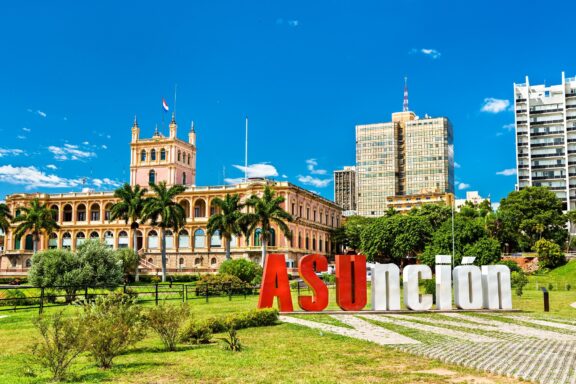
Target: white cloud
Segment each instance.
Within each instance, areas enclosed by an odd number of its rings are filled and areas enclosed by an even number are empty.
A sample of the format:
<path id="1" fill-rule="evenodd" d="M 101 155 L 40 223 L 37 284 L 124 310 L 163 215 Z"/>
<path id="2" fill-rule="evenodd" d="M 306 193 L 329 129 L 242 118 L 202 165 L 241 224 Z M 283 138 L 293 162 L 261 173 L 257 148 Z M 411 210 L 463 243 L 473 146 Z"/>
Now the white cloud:
<path id="1" fill-rule="evenodd" d="M 508 131 L 511 131 L 515 129 L 515 124 L 513 123 L 509 123 L 511 124 L 507 124 L 503 126 L 504 129 Z"/>
<path id="2" fill-rule="evenodd" d="M 466 183 L 461 182 L 457 182 L 458 188 L 458 190 L 464 190 L 470 188 L 470 185 Z"/>
<path id="3" fill-rule="evenodd" d="M 107 145 L 102 145 L 101 148 L 104 149 L 108 149 Z"/>
<path id="4" fill-rule="evenodd" d="M 45 118 L 47 117 L 47 114 L 45 112 L 38 110 L 35 112 L 42 117 Z"/>
<path id="5" fill-rule="evenodd" d="M 52 164 L 48 164 L 46 167 L 46 168 L 54 170 L 58 169 L 56 165 Z"/>
<path id="6" fill-rule="evenodd" d="M 87 141 L 85 141 L 81 144 L 86 145 L 88 145 L 91 144 Z"/>
<path id="7" fill-rule="evenodd" d="M 489 98 L 485 98 L 484 103 L 481 109 L 482 112 L 495 113 L 499 113 L 503 111 L 507 110 L 510 104 L 509 100 L 503 99 Z"/>
<path id="8" fill-rule="evenodd" d="M 27 137 L 23 135 L 17 135 L 16 138 L 21 140 L 25 140 Z"/>
<path id="9" fill-rule="evenodd" d="M 92 180 L 92 184 L 97 187 L 100 188 L 104 186 L 107 187 L 112 187 L 116 188 L 121 186 L 123 184 L 122 183 L 118 181 L 112 180 L 108 178 L 98 179 L 100 178 L 95 178 L 93 179 Z"/>
<path id="10" fill-rule="evenodd" d="M 503 133 L 501 132 L 497 132 L 496 135 L 498 137 L 503 136 Z"/>
<path id="11" fill-rule="evenodd" d="M 18 156 L 24 154 L 24 151 L 20 149 L 8 149 L 0 148 L 0 157 L 11 156 Z"/>
<path id="12" fill-rule="evenodd" d="M 33 166 L 25 167 L 14 167 L 11 165 L 6 165 L 4 166 L 0 166 L 0 182 L 19 185 L 25 185 L 25 189 L 28 190 L 40 187 L 49 188 L 68 188 L 78 186 L 82 184 L 82 179 L 70 179 L 62 178 L 56 175 L 49 175 L 39 170 Z"/>
<path id="13" fill-rule="evenodd" d="M 299 20 L 288 20 L 287 23 L 289 26 L 294 27 L 298 27 L 299 25 Z"/>
<path id="14" fill-rule="evenodd" d="M 510 169 L 505 169 L 501 171 L 495 173 L 498 175 L 507 176 L 511 176 L 516 175 L 517 171 L 516 168 L 508 168 Z"/>
<path id="15" fill-rule="evenodd" d="M 234 185 L 235 184 L 239 184 L 243 182 L 244 182 L 244 178 L 225 178 L 224 181 L 225 183 Z"/>
<path id="16" fill-rule="evenodd" d="M 289 177 L 285 174 L 281 174 L 283 175 L 280 177 L 284 178 L 288 178 Z"/>
<path id="17" fill-rule="evenodd" d="M 26 132 L 31 132 L 31 129 L 26 127 L 23 127 L 22 130 Z"/>
<path id="18" fill-rule="evenodd" d="M 323 188 L 327 186 L 332 180 L 330 179 L 324 179 L 316 178 L 312 176 L 308 175 L 306 176 L 298 175 L 298 181 L 306 185 L 311 185 L 317 188 Z"/>
<path id="19" fill-rule="evenodd" d="M 313 158 L 311 159 L 306 160 L 307 168 L 310 172 L 311 174 L 324 175 L 328 172 L 324 169 L 318 169 L 314 168 L 318 165 L 317 160 Z"/>
<path id="20" fill-rule="evenodd" d="M 49 146 L 48 149 L 54 156 L 54 159 L 61 161 L 69 160 L 76 160 L 87 159 L 92 158 L 97 156 L 94 152 L 82 150 L 77 145 L 65 144 L 61 147 L 57 146 Z"/>
<path id="21" fill-rule="evenodd" d="M 424 48 L 418 49 L 414 48 L 408 53 L 413 54 L 421 54 L 430 58 L 435 59 L 440 58 L 441 54 L 438 50 L 430 48 Z"/>
<path id="22" fill-rule="evenodd" d="M 236 168 L 243 172 L 246 172 L 248 178 L 255 178 L 274 177 L 279 175 L 276 169 L 273 165 L 264 163 L 259 163 L 257 164 L 251 164 L 246 167 L 239 165 L 232 165 Z"/>
<path id="23" fill-rule="evenodd" d="M 454 163 L 454 168 L 461 168 L 461 165 L 459 163 L 455 162 Z"/>

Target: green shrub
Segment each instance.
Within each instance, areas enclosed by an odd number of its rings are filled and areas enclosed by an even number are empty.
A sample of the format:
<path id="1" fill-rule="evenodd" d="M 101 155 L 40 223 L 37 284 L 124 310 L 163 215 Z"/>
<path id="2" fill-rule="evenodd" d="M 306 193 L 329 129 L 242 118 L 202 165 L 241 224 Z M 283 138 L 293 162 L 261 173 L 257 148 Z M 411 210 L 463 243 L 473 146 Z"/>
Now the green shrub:
<path id="1" fill-rule="evenodd" d="M 335 284 L 336 280 L 336 275 L 334 274 L 323 273 L 321 276 L 322 280 L 327 284 Z"/>
<path id="2" fill-rule="evenodd" d="M 227 260 L 222 263 L 219 269 L 219 274 L 225 274 L 235 276 L 245 283 L 251 283 L 257 278 L 261 279 L 262 273 L 262 267 L 258 264 L 248 260 L 244 259 L 237 259 L 233 260 Z"/>
<path id="3" fill-rule="evenodd" d="M 180 341 L 185 343 L 198 344 L 207 344 L 211 342 L 212 336 L 212 329 L 208 322 L 204 321 L 190 320 L 184 327 L 180 334 Z"/>
<path id="4" fill-rule="evenodd" d="M 534 246 L 534 251 L 538 252 L 538 262 L 540 267 L 549 268 L 555 268 L 565 264 L 566 262 L 566 258 L 559 245 L 551 241 L 545 239 L 541 239 L 536 242 Z"/>
<path id="5" fill-rule="evenodd" d="M 158 276 L 153 276 L 150 278 L 150 282 L 156 284 L 160 282 L 161 282 L 161 278 Z"/>
<path id="6" fill-rule="evenodd" d="M 521 272 L 522 270 L 518 264 L 515 261 L 511 260 L 502 260 L 497 263 L 498 264 L 504 265 L 508 266 L 511 272 Z"/>
<path id="7" fill-rule="evenodd" d="M 87 343 L 85 323 L 75 318 L 65 318 L 62 311 L 54 314 L 49 317 L 39 317 L 33 322 L 41 335 L 41 339 L 35 343 L 32 349 L 32 360 L 43 367 L 49 369 L 52 375 L 53 381 L 60 381 L 65 379 L 71 364 L 87 347 Z"/>
<path id="8" fill-rule="evenodd" d="M 552 291 L 554 288 L 554 287 L 553 283 L 549 283 L 548 286 L 548 291 Z"/>
<path id="9" fill-rule="evenodd" d="M 566 290 L 569 291 L 571 290 L 571 284 L 566 284 Z"/>
<path id="10" fill-rule="evenodd" d="M 22 306 L 27 306 L 36 304 L 40 301 L 37 299 L 32 299 L 28 298 L 24 291 L 17 289 L 7 289 L 0 293 L 0 301 L 0 306 L 11 306 L 15 307 Z"/>
<path id="11" fill-rule="evenodd" d="M 213 333 L 221 333 L 231 328 L 238 329 L 242 329 L 252 327 L 258 327 L 275 325 L 277 323 L 279 314 L 276 309 L 269 308 L 265 309 L 257 309 L 242 313 L 221 317 L 211 318 L 207 320 L 207 323 Z"/>
<path id="12" fill-rule="evenodd" d="M 524 286 L 528 284 L 528 279 L 523 271 L 513 271 L 511 274 L 511 284 L 514 289 L 515 287 L 515 289 L 517 296 L 522 296 Z"/>
<path id="13" fill-rule="evenodd" d="M 426 294 L 430 294 L 434 295 L 434 301 L 435 299 L 436 287 L 436 283 L 435 279 L 422 280 L 424 288 Z"/>
<path id="14" fill-rule="evenodd" d="M 186 320 L 189 316 L 190 310 L 187 304 L 173 305 L 163 303 L 163 304 L 150 308 L 146 315 L 147 324 L 153 331 L 159 335 L 167 351 L 175 351 L 181 328 Z"/>
<path id="15" fill-rule="evenodd" d="M 88 330 L 88 351 L 99 367 L 106 369 L 112 367 L 113 359 L 145 336 L 146 328 L 145 318 L 142 314 L 142 308 L 137 305 L 134 297 L 120 293 L 112 293 L 105 296 L 100 296 L 92 303 L 84 303 L 81 318 Z"/>
<path id="16" fill-rule="evenodd" d="M 244 294 L 251 293 L 252 290 L 251 285 L 242 281 L 237 277 L 232 275 L 217 273 L 219 274 L 211 274 L 203 275 L 200 281 L 196 285 L 196 296 L 209 296 L 227 294 Z"/>

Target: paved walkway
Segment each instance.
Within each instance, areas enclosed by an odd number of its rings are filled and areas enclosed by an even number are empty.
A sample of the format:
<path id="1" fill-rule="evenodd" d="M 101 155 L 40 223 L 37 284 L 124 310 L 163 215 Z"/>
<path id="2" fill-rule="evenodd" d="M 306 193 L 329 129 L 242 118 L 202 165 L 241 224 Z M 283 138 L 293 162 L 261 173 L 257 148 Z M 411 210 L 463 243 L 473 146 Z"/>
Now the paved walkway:
<path id="1" fill-rule="evenodd" d="M 576 384 L 576 327 L 563 321 L 534 319 L 527 316 L 505 315 L 467 315 L 460 313 L 421 315 L 332 315 L 332 317 L 354 328 L 347 328 L 282 315 L 280 320 L 341 335 L 360 339 L 395 348 L 410 353 L 497 374 L 515 377 L 542 384 Z M 403 329 L 410 333 L 410 338 L 402 335 Z"/>

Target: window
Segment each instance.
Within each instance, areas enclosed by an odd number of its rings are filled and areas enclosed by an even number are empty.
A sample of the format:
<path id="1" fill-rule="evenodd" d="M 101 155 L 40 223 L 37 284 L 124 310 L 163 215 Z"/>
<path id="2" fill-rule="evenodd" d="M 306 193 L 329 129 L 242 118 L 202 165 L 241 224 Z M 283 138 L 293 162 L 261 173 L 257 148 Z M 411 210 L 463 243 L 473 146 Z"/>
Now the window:
<path id="1" fill-rule="evenodd" d="M 151 161 L 155 161 L 156 159 L 156 150 L 154 149 L 152 149 L 150 153 L 150 155 Z"/>
<path id="2" fill-rule="evenodd" d="M 197 248 L 205 248 L 205 234 L 203 230 L 201 229 L 197 229 L 194 233 L 194 247 Z"/>
<path id="3" fill-rule="evenodd" d="M 180 258 L 179 261 L 179 265 L 181 268 L 185 266 L 184 258 Z"/>
<path id="4" fill-rule="evenodd" d="M 305 249 L 308 250 L 309 248 L 309 239 L 308 235 L 306 235 L 305 244 Z"/>
<path id="5" fill-rule="evenodd" d="M 291 206 L 291 214 L 294 215 L 295 215 L 295 203 L 292 203 Z"/>
<path id="6" fill-rule="evenodd" d="M 275 230 L 272 228 L 271 227 L 270 231 L 268 243 L 269 246 L 274 247 L 276 246 L 276 237 Z"/>
<path id="7" fill-rule="evenodd" d="M 317 213 L 315 209 L 314 208 L 313 215 L 313 221 L 316 221 L 317 217 L 316 219 L 316 213 Z"/>
<path id="8" fill-rule="evenodd" d="M 58 246 L 58 237 L 57 233 L 51 233 L 49 238 L 48 245 L 49 249 L 56 249 Z"/>
<path id="9" fill-rule="evenodd" d="M 186 174 L 187 173 L 183 172 L 182 179 L 182 184 L 185 185 L 186 185 Z"/>
<path id="10" fill-rule="evenodd" d="M 254 240 L 254 246 L 261 246 L 261 232 L 262 232 L 261 228 L 257 228 L 255 231 Z"/>
<path id="11" fill-rule="evenodd" d="M 166 160 L 166 151 L 163 147 L 160 152 L 160 160 L 162 161 Z"/>
<path id="12" fill-rule="evenodd" d="M 76 236 L 76 247 L 78 247 L 82 245 L 86 240 L 86 237 L 84 233 L 83 232 L 79 232 Z"/>
<path id="13" fill-rule="evenodd" d="M 165 231 L 166 249 L 173 249 L 174 247 L 174 237 L 172 231 L 168 230 Z"/>
<path id="14" fill-rule="evenodd" d="M 184 230 L 181 230 L 179 234 L 179 248 L 189 248 L 190 246 L 189 235 L 188 231 Z"/>
<path id="15" fill-rule="evenodd" d="M 190 165 L 191 157 L 190 153 L 189 155 L 188 153 L 187 164 Z"/>
<path id="16" fill-rule="evenodd" d="M 323 250 L 323 245 L 322 238 L 320 235 L 318 242 L 319 251 L 322 252 Z"/>
<path id="17" fill-rule="evenodd" d="M 71 233 L 67 232 L 63 234 L 62 239 L 62 248 L 65 249 L 71 249 L 72 239 Z"/>
<path id="18" fill-rule="evenodd" d="M 72 212 L 72 206 L 68 204 L 64 206 L 63 213 L 63 221 L 66 222 L 71 222 L 73 213 Z"/>
<path id="19" fill-rule="evenodd" d="M 212 234 L 211 239 L 211 247 L 221 247 L 222 243 L 221 244 L 220 231 L 217 230 Z"/>
<path id="20" fill-rule="evenodd" d="M 312 250 L 315 251 L 316 249 L 316 241 L 315 236 L 313 236 L 312 241 Z"/>
<path id="21" fill-rule="evenodd" d="M 200 199 L 196 201 L 194 205 L 194 217 L 205 217 L 206 215 L 206 204 L 204 200 Z"/>
<path id="22" fill-rule="evenodd" d="M 100 219 L 100 208 L 99 204 L 93 204 L 90 209 L 90 217 L 91 221 L 99 221 Z"/>
<path id="23" fill-rule="evenodd" d="M 178 150 L 177 159 L 177 161 L 181 161 L 181 152 L 182 151 Z"/>
<path id="24" fill-rule="evenodd" d="M 155 184 L 156 178 L 156 174 L 154 170 L 153 169 L 149 171 L 149 182 L 148 182 L 151 186 L 151 184 Z"/>
<path id="25" fill-rule="evenodd" d="M 158 236 L 156 231 L 155 230 L 151 230 L 148 234 L 148 248 L 151 249 L 157 249 L 158 247 Z"/>
<path id="26" fill-rule="evenodd" d="M 53 205 L 52 204 L 51 209 L 52 216 L 55 221 L 59 221 L 59 207 L 57 205 Z"/>
<path id="27" fill-rule="evenodd" d="M 201 258 L 195 258 L 194 264 L 196 265 L 194 266 L 201 266 Z"/>
<path id="28" fill-rule="evenodd" d="M 28 268 L 30 268 L 32 265 L 32 260 L 29 258 L 28 258 L 25 263 L 25 267 Z"/>
<path id="29" fill-rule="evenodd" d="M 303 208 L 301 205 L 299 208 L 299 217 L 302 217 L 303 215 Z"/>
<path id="30" fill-rule="evenodd" d="M 104 234 L 104 239 L 105 245 L 109 248 L 113 248 L 114 246 L 114 235 L 112 231 L 106 231 Z"/>
<path id="31" fill-rule="evenodd" d="M 128 248 L 129 246 L 129 239 L 128 234 L 126 231 L 122 231 L 119 233 L 118 240 L 118 248 Z"/>
<path id="32" fill-rule="evenodd" d="M 302 237 L 300 232 L 298 235 L 298 248 L 302 248 Z"/>
<path id="33" fill-rule="evenodd" d="M 77 221 L 86 221 L 86 208 L 84 204 L 80 204 L 77 208 Z"/>
<path id="34" fill-rule="evenodd" d="M 141 161 L 146 161 L 146 151 L 143 149 L 141 152 Z"/>
<path id="35" fill-rule="evenodd" d="M 307 207 L 306 214 L 306 219 L 309 220 L 310 218 L 310 208 Z"/>
<path id="36" fill-rule="evenodd" d="M 90 239 L 92 240 L 99 239 L 99 233 L 95 231 L 94 231 L 90 233 Z"/>
<path id="37" fill-rule="evenodd" d="M 217 263 L 217 259 L 213 257 L 212 259 L 211 257 L 211 266 L 215 266 Z"/>
<path id="38" fill-rule="evenodd" d="M 110 221 L 111 219 L 111 211 L 112 205 L 111 203 L 107 203 L 105 207 L 105 217 L 104 217 L 106 221 Z"/>

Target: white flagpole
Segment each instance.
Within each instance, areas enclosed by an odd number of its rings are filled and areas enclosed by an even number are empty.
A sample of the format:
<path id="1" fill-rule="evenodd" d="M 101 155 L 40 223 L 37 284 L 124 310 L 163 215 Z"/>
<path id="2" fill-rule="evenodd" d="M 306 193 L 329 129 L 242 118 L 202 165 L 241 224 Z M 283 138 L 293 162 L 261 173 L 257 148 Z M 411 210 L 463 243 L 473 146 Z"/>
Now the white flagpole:
<path id="1" fill-rule="evenodd" d="M 245 182 L 247 182 L 248 178 L 247 179 L 248 155 L 248 116 L 246 116 L 245 123 Z"/>

